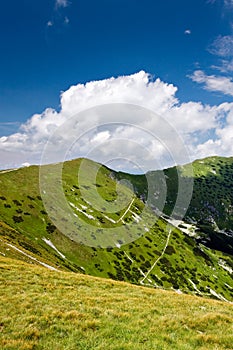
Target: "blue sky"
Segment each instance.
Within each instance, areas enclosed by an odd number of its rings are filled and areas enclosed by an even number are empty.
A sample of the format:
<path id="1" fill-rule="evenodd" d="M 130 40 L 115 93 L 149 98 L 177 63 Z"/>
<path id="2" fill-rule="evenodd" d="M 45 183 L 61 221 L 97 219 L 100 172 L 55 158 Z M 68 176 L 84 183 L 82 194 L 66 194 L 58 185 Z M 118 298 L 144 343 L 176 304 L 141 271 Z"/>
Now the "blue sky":
<path id="1" fill-rule="evenodd" d="M 157 77 L 165 84 L 171 84 L 179 89 L 174 93 L 179 104 L 200 102 L 204 106 L 209 105 L 216 108 L 226 102 L 227 106 L 221 107 L 222 121 L 230 118 L 233 89 L 232 75 L 233 67 L 233 0 L 177 0 L 142 0 L 39 0 L 29 0 L 19 1 L 1 2 L 0 20 L 1 32 L 0 41 L 1 45 L 0 68 L 0 136 L 7 137 L 17 132 L 26 133 L 25 128 L 21 126 L 35 114 L 40 114 L 48 108 L 52 108 L 59 112 L 61 107 L 60 93 L 69 90 L 70 86 L 88 82 L 103 81 L 111 77 L 130 76 L 142 71 L 151 75 L 149 79 L 155 81 Z M 222 125 L 209 125 L 208 133 L 200 138 L 200 144 L 209 140 L 215 142 L 222 130 Z M 192 130 L 193 136 L 201 132 Z M 9 166 L 18 163 L 12 160 Z M 198 142 L 193 139 L 192 145 Z M 216 143 L 213 148 L 216 154 Z M 6 145 L 6 137 L 2 141 Z M 224 154 L 229 155 L 230 149 Z M 220 117 L 215 115 L 215 120 Z M 124 96 L 121 102 L 125 102 Z"/>

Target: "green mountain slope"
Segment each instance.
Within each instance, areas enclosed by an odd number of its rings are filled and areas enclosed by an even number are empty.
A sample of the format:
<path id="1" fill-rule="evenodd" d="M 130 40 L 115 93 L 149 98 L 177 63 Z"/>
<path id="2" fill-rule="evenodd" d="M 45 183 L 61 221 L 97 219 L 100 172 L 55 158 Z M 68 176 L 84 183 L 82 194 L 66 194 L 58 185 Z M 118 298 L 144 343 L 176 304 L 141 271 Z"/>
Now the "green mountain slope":
<path id="1" fill-rule="evenodd" d="M 52 272 L 41 267 L 34 266 L 12 259 L 0 257 L 0 296 L 1 300 L 0 309 L 0 349 L 5 350 L 39 350 L 43 349 L 60 350 L 86 350 L 121 350 L 149 350 L 153 349 L 194 350 L 232 349 L 233 335 L 233 318 L 232 305 L 223 302 L 157 290 L 99 278 L 66 272 Z"/>
<path id="2" fill-rule="evenodd" d="M 160 181 L 166 189 L 166 198 L 162 211 L 168 216 L 172 215 L 175 218 L 183 218 L 186 223 L 195 224 L 195 230 L 198 234 L 199 241 L 212 249 L 217 249 L 233 255 L 233 194 L 232 190 L 233 186 L 233 158 L 213 157 L 195 161 L 190 165 L 179 166 L 159 171 L 154 171 L 144 175 L 132 175 L 121 173 L 116 174 L 118 179 L 126 177 L 134 186 L 136 193 L 143 198 L 147 199 L 149 205 L 157 207 L 157 198 L 153 194 L 148 197 L 148 177 L 155 187 Z M 179 212 L 179 208 L 176 207 L 177 193 L 182 191 L 179 181 L 182 181 L 182 185 L 188 183 L 187 187 L 184 186 L 185 191 L 190 184 L 192 191 L 192 196 L 186 212 L 184 211 Z M 163 192 L 161 184 L 158 188 L 158 193 Z M 190 180 L 191 176 L 193 179 L 193 184 Z M 177 212 L 173 212 L 175 207 Z M 161 180 L 165 179 L 165 183 Z"/>
<path id="3" fill-rule="evenodd" d="M 41 168 L 34 166 L 0 173 L 1 192 L 0 199 L 1 208 L 0 213 L 0 255 L 16 258 L 35 264 L 45 265 L 49 268 L 72 271 L 166 289 L 175 289 L 181 292 L 207 296 L 224 300 L 233 300 L 232 268 L 233 268 L 231 251 L 211 249 L 205 244 L 206 232 L 195 226 L 195 236 L 190 238 L 188 230 L 181 227 L 175 227 L 173 222 L 166 215 L 160 216 L 139 198 L 147 194 L 143 177 L 117 173 L 90 160 L 78 159 L 62 164 L 48 165 Z M 169 189 L 175 186 L 174 168 L 165 171 Z M 171 211 L 172 191 L 168 189 L 165 211 L 167 215 Z M 135 193 L 125 181 L 119 182 L 120 177 L 131 182 L 138 181 Z M 193 221 L 193 215 L 188 211 L 186 218 Z M 159 178 L 157 174 L 155 186 L 159 188 Z M 178 169 L 186 176 L 184 167 Z"/>

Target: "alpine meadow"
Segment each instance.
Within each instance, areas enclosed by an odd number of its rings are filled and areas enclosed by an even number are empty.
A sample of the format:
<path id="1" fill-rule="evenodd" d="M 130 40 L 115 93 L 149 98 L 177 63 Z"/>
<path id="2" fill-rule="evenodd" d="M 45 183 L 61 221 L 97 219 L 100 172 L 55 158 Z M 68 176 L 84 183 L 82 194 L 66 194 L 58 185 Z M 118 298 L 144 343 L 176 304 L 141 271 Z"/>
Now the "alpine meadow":
<path id="1" fill-rule="evenodd" d="M 233 0 L 23 0 L 0 1 L 0 299 L 0 350 L 233 350 Z"/>
<path id="2" fill-rule="evenodd" d="M 72 225 L 66 217 L 57 216 L 66 228 L 66 235 L 56 227 L 56 217 L 51 220 L 45 209 L 54 202 L 53 214 L 56 208 L 53 197 L 44 207 L 39 186 L 40 167 L 36 166 L 1 172 L 1 235 L 0 246 L 2 279 L 1 346 L 5 349 L 44 349 L 48 347 L 66 349 L 131 349 L 134 343 L 138 349 L 164 349 L 167 345 L 175 349 L 231 349 L 233 317 L 232 310 L 233 291 L 232 278 L 233 234 L 231 229 L 233 216 L 233 197 L 229 189 L 232 185 L 233 158 L 212 157 L 192 163 L 194 179 L 192 200 L 183 220 L 169 216 L 175 204 L 174 193 L 178 192 L 177 172 L 184 178 L 189 176 L 190 164 L 164 170 L 167 190 L 164 212 L 158 212 L 155 199 L 147 202 L 147 175 L 134 175 L 115 171 L 87 159 L 76 159 L 62 164 L 62 186 L 66 200 L 73 215 Z M 118 212 L 108 212 L 107 205 L 116 202 L 118 196 L 121 202 L 126 197 L 128 205 Z M 56 180 L 56 164 L 45 165 L 42 172 L 54 179 L 54 186 L 59 186 Z M 159 197 L 158 183 L 160 183 L 161 170 L 149 173 Z M 97 211 L 94 205 L 97 194 L 104 199 L 106 206 Z M 85 184 L 79 184 L 77 174 L 81 163 L 85 173 Z M 117 228 L 117 241 L 114 236 L 104 237 L 110 228 Z M 89 180 L 97 170 L 96 183 Z M 88 225 L 92 226 L 92 232 L 87 232 Z M 89 201 L 85 200 L 87 190 Z M 72 231 L 75 226 L 77 231 Z"/>

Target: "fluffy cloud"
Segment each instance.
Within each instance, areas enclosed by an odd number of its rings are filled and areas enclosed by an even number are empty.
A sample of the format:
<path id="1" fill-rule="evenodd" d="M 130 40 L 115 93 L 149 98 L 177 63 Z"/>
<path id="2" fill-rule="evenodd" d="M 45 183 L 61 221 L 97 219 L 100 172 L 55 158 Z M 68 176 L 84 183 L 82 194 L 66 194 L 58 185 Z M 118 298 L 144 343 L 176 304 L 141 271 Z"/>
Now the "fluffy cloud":
<path id="1" fill-rule="evenodd" d="M 206 142 L 197 145 L 197 150 L 201 157 L 208 155 L 212 155 L 233 156 L 233 103 L 229 104 L 230 103 L 225 103 L 221 105 L 222 112 L 225 112 L 225 119 L 223 124 L 219 123 L 218 128 L 216 128 L 212 138 L 209 138 Z"/>
<path id="2" fill-rule="evenodd" d="M 137 169 L 141 171 L 169 166 L 175 163 L 183 163 L 199 157 L 214 154 L 232 155 L 232 150 L 233 104 L 225 103 L 218 106 L 210 106 L 197 102 L 180 103 L 176 97 L 177 87 L 154 78 L 148 73 L 142 71 L 135 74 L 86 83 L 73 86 L 61 94 L 61 108 L 59 112 L 49 108 L 42 113 L 33 115 L 16 133 L 0 138 L 1 168 L 15 167 L 27 163 L 53 162 L 81 156 L 90 158 L 118 168 L 124 166 L 124 170 L 131 171 Z M 201 83 L 206 83 L 207 76 L 197 72 L 195 76 Z"/>
<path id="3" fill-rule="evenodd" d="M 210 75 L 206 75 L 203 71 L 199 70 L 196 70 L 190 77 L 193 81 L 199 83 L 204 84 L 204 88 L 207 90 L 212 91 L 216 91 L 220 92 L 224 94 L 233 96 L 233 83 L 232 79 L 228 78 L 229 77 Z"/>
<path id="4" fill-rule="evenodd" d="M 153 81 L 153 77 L 149 74 L 142 71 L 141 72 L 127 76 L 123 76 L 116 78 L 112 78 L 99 81 L 93 81 L 85 84 L 80 84 L 70 87 L 66 92 L 62 93 L 61 100 L 62 114 L 67 115 L 74 114 L 82 110 L 98 105 L 109 103 L 130 103 L 135 104 L 149 108 L 158 113 L 163 113 L 168 109 L 178 102 L 175 95 L 177 88 L 171 84 L 164 83 L 159 78 Z"/>

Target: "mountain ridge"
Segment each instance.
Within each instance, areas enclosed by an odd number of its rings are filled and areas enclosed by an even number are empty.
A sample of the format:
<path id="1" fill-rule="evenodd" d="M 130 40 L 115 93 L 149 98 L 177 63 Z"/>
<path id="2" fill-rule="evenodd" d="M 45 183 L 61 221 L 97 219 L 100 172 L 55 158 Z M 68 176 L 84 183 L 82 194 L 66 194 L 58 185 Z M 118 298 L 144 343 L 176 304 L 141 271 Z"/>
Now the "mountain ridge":
<path id="1" fill-rule="evenodd" d="M 144 178 L 140 175 L 128 175 L 124 177 L 108 168 L 89 160 L 78 159 L 62 164 L 62 189 L 73 219 L 67 223 L 65 217 L 59 216 L 59 220 L 64 220 L 64 227 L 70 230 L 69 235 L 56 228 L 56 222 L 49 217 L 45 207 L 39 182 L 40 168 L 35 166 L 0 173 L 2 191 L 1 196 L 0 254 L 20 257 L 20 250 L 52 268 L 83 273 L 166 289 L 175 289 L 181 292 L 207 296 L 227 300 L 233 300 L 232 275 L 231 233 L 227 242 L 225 235 L 212 226 L 212 222 L 202 223 L 193 208 L 182 219 L 168 216 L 174 208 L 174 195 L 178 177 L 173 176 L 175 169 L 167 169 L 157 172 L 156 179 L 160 180 L 159 174 L 165 175 L 167 190 L 164 211 L 161 216 L 151 205 L 154 201 L 150 198 L 149 206 L 146 197 Z M 216 183 L 222 189 L 221 185 L 229 174 L 233 160 L 215 158 L 206 162 L 209 170 L 209 162 L 223 173 Z M 109 244 L 101 237 L 111 228 L 116 236 Z M 194 166 L 194 174 L 204 170 L 205 164 L 198 162 Z M 54 165 L 48 165 L 46 175 L 53 179 Z M 199 196 L 199 182 L 194 180 L 194 195 Z M 228 225 L 219 229 L 223 231 L 230 230 L 232 218 L 230 214 Z M 84 184 L 77 176 L 81 165 L 83 172 Z M 144 192 L 140 193 L 136 187 L 134 179 L 136 179 Z M 50 187 L 57 190 L 59 183 L 57 179 Z M 21 253 L 27 261 L 36 263 L 36 261 Z M 104 206 L 99 207 L 99 196 L 103 199 Z M 216 250 L 219 240 L 223 246 L 220 250 Z M 186 171 L 187 166 L 180 166 L 178 170 Z M 132 184 L 131 188 L 127 187 L 127 180 Z M 224 221 L 217 218 L 219 226 Z M 232 202 L 232 198 L 229 194 L 229 206 Z M 85 244 L 86 236 L 91 244 Z M 208 243 L 215 241 L 215 247 Z M 52 213 L 58 213 L 53 207 Z M 198 198 L 191 199 L 196 203 Z M 71 233 L 75 224 L 75 232 Z M 205 196 L 209 189 L 207 185 Z M 125 233 L 119 237 L 121 231 Z M 226 192 L 229 187 L 224 187 Z M 205 188 L 202 182 L 201 188 Z M 142 221 L 142 213 L 145 213 Z"/>

